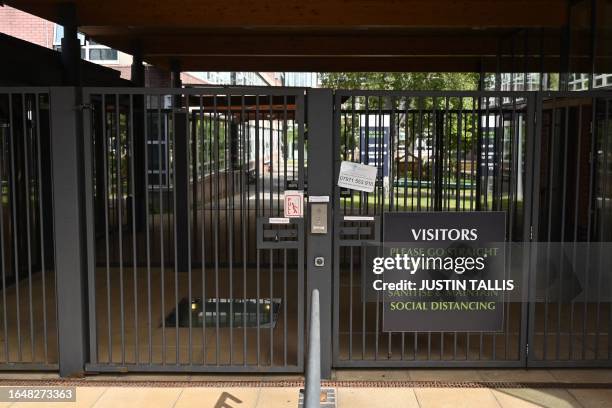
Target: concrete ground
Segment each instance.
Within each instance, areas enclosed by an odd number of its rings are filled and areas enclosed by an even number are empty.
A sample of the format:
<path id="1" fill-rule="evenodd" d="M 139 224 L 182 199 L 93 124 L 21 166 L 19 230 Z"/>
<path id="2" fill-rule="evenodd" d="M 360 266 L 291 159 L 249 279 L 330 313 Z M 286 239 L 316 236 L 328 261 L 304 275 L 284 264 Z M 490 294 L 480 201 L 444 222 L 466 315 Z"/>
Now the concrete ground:
<path id="1" fill-rule="evenodd" d="M 339 370 L 335 372 L 333 380 L 324 386 L 336 389 L 337 407 L 359 408 L 425 407 L 612 407 L 612 369 L 553 369 L 509 370 L 485 369 L 476 370 L 462 369 L 415 369 L 411 370 Z M 169 408 L 173 407 L 258 408 L 297 407 L 302 377 L 287 375 L 259 376 L 201 375 L 96 375 L 80 380 L 61 381 L 56 374 L 24 373 L 0 373 L 0 386 L 70 385 L 76 387 L 77 401 L 70 403 L 0 403 L 0 407 L 52 407 Z"/>

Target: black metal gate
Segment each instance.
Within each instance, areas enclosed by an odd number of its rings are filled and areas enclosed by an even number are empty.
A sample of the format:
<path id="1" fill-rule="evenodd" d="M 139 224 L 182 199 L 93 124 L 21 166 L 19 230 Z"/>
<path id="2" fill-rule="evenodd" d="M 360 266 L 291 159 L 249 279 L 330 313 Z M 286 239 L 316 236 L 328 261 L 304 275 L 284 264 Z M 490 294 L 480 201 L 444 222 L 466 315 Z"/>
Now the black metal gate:
<path id="1" fill-rule="evenodd" d="M 58 370 L 58 340 L 56 306 L 56 276 L 54 257 L 51 162 L 50 148 L 51 140 L 51 93 L 49 88 L 0 88 L 0 284 L 0 370 Z"/>
<path id="2" fill-rule="evenodd" d="M 535 244 L 531 255 L 529 334 L 529 366 L 610 366 L 612 362 L 612 283 L 610 279 L 612 256 L 611 178 L 612 152 L 612 93 L 608 91 L 591 91 L 587 92 L 555 92 L 538 94 L 538 123 L 536 135 L 538 149 L 534 166 L 534 194 L 533 219 Z"/>
<path id="3" fill-rule="evenodd" d="M 293 219 L 288 223 L 276 223 L 274 218 L 283 216 L 284 190 L 304 188 L 304 91 L 300 89 L 242 88 L 120 89 L 84 89 L 85 129 L 86 190 L 90 198 L 87 210 L 88 235 L 95 238 L 89 246 L 89 301 L 90 357 L 88 371 L 301 371 L 303 366 L 304 238 L 302 219 Z"/>
<path id="4" fill-rule="evenodd" d="M 517 281 L 526 283 L 527 259 L 518 253 L 530 237 L 530 182 L 533 142 L 534 94 L 513 92 L 418 92 L 340 91 L 335 94 L 335 126 L 337 145 L 336 160 L 358 162 L 376 166 L 378 170 L 377 184 L 372 194 L 336 188 L 335 199 L 336 234 L 335 238 L 333 355 L 335 367 L 466 366 L 522 366 L 526 359 L 527 324 L 526 285 L 521 295 L 506 302 L 504 317 L 504 329 L 501 333 L 413 332 L 391 333 L 382 331 L 382 308 L 380 302 L 370 302 L 362 296 L 365 243 L 381 241 L 384 213 L 400 211 L 506 211 L 508 250 L 516 252 L 508 257 L 507 268 Z"/>

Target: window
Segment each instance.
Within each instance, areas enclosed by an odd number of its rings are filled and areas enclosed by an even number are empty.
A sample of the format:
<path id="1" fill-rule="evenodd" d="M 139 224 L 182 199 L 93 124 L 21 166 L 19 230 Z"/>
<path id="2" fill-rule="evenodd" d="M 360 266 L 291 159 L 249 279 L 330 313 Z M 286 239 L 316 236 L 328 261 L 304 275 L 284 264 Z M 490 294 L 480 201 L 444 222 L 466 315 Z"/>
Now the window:
<path id="1" fill-rule="evenodd" d="M 112 49 L 106 47 L 102 48 L 89 48 L 89 55 L 87 59 L 91 61 L 116 61 L 118 58 L 118 54 L 117 50 Z"/>

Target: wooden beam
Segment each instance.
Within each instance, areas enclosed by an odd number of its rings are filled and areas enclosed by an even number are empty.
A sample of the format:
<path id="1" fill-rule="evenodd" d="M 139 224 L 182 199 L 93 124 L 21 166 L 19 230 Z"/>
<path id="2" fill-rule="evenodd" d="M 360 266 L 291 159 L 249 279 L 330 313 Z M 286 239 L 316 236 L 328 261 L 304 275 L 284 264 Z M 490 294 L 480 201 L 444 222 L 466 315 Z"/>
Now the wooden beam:
<path id="1" fill-rule="evenodd" d="M 215 58 L 192 56 L 181 58 L 182 66 L 185 71 L 290 71 L 301 72 L 360 72 L 367 71 L 390 72 L 479 72 L 481 60 L 485 72 L 495 72 L 497 65 L 496 58 L 492 57 L 481 58 L 477 57 L 338 57 L 235 57 L 228 56 Z M 513 64 L 510 58 L 506 57 L 501 59 L 501 72 L 515 72 L 522 73 L 525 66 L 529 72 L 540 72 L 540 59 L 533 57 L 528 59 L 526 64 L 519 58 Z M 589 58 L 572 58 L 573 72 L 589 72 Z M 544 61 L 544 72 L 558 72 L 559 57 L 546 57 Z M 612 58 L 604 57 L 597 60 L 598 72 L 612 72 Z M 160 67 L 168 67 L 168 60 L 162 57 L 148 58 L 147 62 Z"/>
<path id="2" fill-rule="evenodd" d="M 288 27 L 334 27 L 373 28 L 383 26 L 410 27 L 470 27 L 474 28 L 497 27 L 560 27 L 566 20 L 565 0 L 390 0 L 354 0 L 350 1 L 332 0 L 278 0 L 258 1 L 228 0 L 206 1 L 197 0 L 169 1 L 147 0 L 132 1 L 118 0 L 93 1 L 89 0 L 76 0 L 79 22 L 83 25 L 126 26 L 208 27 L 255 27 L 259 26 Z M 57 22 L 56 6 L 66 0 L 5 0 L 7 4 Z"/>
<path id="3" fill-rule="evenodd" d="M 362 33 L 356 35 L 174 35 L 149 35 L 138 37 L 144 57 L 177 56 L 352 56 L 464 56 L 495 55 L 498 50 L 498 39 L 494 36 L 457 34 L 453 35 L 428 35 L 424 34 L 402 35 L 366 35 Z M 130 37 L 95 36 L 96 41 L 122 49 L 129 48 Z M 558 54 L 559 45 L 558 36 L 549 36 L 545 42 L 546 54 Z M 533 47 L 532 54 L 538 51 Z"/>

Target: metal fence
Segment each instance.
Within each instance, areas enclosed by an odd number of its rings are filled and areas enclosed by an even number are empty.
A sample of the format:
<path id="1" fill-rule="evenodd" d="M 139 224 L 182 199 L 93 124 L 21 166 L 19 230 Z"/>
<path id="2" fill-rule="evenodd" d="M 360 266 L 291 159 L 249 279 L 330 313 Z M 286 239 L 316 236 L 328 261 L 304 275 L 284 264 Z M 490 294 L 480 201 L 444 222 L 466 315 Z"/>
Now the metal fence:
<path id="1" fill-rule="evenodd" d="M 95 264 L 89 272 L 90 370 L 277 371 L 301 371 L 303 366 L 303 318 L 304 234 L 301 219 L 283 225 L 270 222 L 270 218 L 283 217 L 283 191 L 304 187 L 304 91 L 247 88 L 191 89 L 85 89 L 84 102 L 88 108 L 85 139 L 92 142 L 86 149 L 91 173 L 93 200 L 89 218 L 95 237 Z"/>
<path id="2" fill-rule="evenodd" d="M 58 350 L 76 368 L 84 358 L 87 371 L 154 371 L 299 372 L 303 371 L 306 246 L 305 218 L 284 220 L 283 198 L 286 190 L 315 190 L 331 180 L 312 176 L 307 187 L 307 129 L 329 129 L 328 121 L 306 116 L 307 90 L 242 87 L 181 89 L 109 88 L 0 88 L 0 256 L 1 260 L 0 369 L 54 370 L 62 366 Z M 333 112 L 336 172 L 342 159 L 377 166 L 377 183 L 373 194 L 335 188 L 333 204 L 333 293 L 321 303 L 333 305 L 332 333 L 322 324 L 322 336 L 332 343 L 334 367 L 525 366 L 609 366 L 612 355 L 612 292 L 609 274 L 611 233 L 612 94 L 608 91 L 570 92 L 431 92 L 337 91 L 319 95 L 316 112 Z M 382 332 L 380 302 L 369 302 L 363 296 L 364 245 L 382 240 L 385 213 L 404 211 L 501 211 L 507 213 L 507 270 L 521 285 L 520 294 L 506 302 L 502 332 Z M 76 358 L 67 351 L 80 345 L 79 335 L 89 348 Z"/>
<path id="3" fill-rule="evenodd" d="M 51 202 L 50 111 L 50 97 L 47 89 L 10 89 L 0 88 L 0 267 L 1 271 L 0 330 L 0 370 L 16 369 L 41 370 L 57 369 L 58 358 L 57 347 L 55 273 L 54 267 L 53 226 L 51 212 Z"/>
<path id="4" fill-rule="evenodd" d="M 338 159 L 373 165 L 378 168 L 377 186 L 372 194 L 337 188 L 335 200 L 337 224 L 336 233 L 334 327 L 334 364 L 339 367 L 402 366 L 516 366 L 524 364 L 527 308 L 520 297 L 506 303 L 504 329 L 502 333 L 414 332 L 394 333 L 382 331 L 382 307 L 380 302 L 370 301 L 364 296 L 365 250 L 368 243 L 379 242 L 384 226 L 383 213 L 401 211 L 505 211 L 507 219 L 507 242 L 529 241 L 529 218 L 524 215 L 529 169 L 525 169 L 534 99 L 529 93 L 455 92 L 394 92 L 342 91 L 335 94 L 336 129 L 338 136 Z M 522 264 L 510 265 L 511 260 L 520 257 L 509 257 L 507 269 L 518 275 L 514 279 L 524 281 Z"/>
<path id="5" fill-rule="evenodd" d="M 538 129 L 535 135 L 540 154 L 536 155 L 534 178 L 534 241 L 540 243 L 534 247 L 530 272 L 530 299 L 529 366 L 609 366 L 612 362 L 612 291 L 609 280 L 612 209 L 610 205 L 611 193 L 612 96 L 610 92 L 593 91 L 577 93 L 543 93 L 538 95 Z"/>
<path id="6" fill-rule="evenodd" d="M 335 129 L 337 136 L 337 161 L 348 160 L 378 167 L 377 186 L 372 194 L 336 188 L 335 205 L 336 219 L 334 281 L 334 365 L 338 367 L 459 366 L 608 366 L 612 355 L 610 281 L 607 272 L 610 262 L 610 144 L 612 137 L 610 122 L 610 91 L 529 93 L 513 92 L 418 92 L 340 91 L 335 94 Z M 382 308 L 380 302 L 371 301 L 363 294 L 365 246 L 381 241 L 385 212 L 406 211 L 492 211 L 505 211 L 507 220 L 507 271 L 519 284 L 519 294 L 506 301 L 502 333 L 413 332 L 391 333 L 382 331 Z"/>

